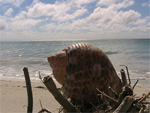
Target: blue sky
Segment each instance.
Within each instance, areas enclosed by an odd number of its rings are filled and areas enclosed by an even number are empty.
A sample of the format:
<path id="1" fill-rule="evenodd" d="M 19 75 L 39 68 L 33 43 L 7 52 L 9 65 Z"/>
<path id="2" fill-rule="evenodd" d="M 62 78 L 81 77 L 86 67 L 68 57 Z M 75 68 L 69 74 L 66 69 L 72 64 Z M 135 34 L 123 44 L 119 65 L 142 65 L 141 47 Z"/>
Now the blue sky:
<path id="1" fill-rule="evenodd" d="M 150 16 L 149 14 L 150 2 L 149 0 L 40 0 L 0 0 L 0 37 L 1 41 L 39 41 L 62 40 L 73 40 L 84 39 L 82 40 L 91 39 L 117 39 L 132 38 L 149 38 Z"/>

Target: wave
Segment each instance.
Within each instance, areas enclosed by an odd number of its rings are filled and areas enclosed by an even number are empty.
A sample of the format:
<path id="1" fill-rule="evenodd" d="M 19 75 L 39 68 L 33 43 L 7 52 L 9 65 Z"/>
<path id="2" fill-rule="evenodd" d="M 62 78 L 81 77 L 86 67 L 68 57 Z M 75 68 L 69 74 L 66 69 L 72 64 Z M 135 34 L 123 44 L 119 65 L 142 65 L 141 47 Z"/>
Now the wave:
<path id="1" fill-rule="evenodd" d="M 107 55 L 118 54 L 120 52 L 114 51 L 108 51 L 104 53 Z"/>

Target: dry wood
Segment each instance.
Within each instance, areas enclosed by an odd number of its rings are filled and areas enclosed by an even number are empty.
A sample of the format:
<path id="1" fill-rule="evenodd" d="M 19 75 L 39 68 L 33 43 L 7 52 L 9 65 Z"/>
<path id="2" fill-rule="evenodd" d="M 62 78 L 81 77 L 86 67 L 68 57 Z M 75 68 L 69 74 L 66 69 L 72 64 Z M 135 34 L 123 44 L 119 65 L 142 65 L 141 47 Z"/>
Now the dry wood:
<path id="1" fill-rule="evenodd" d="M 127 82 L 125 71 L 122 69 L 120 71 L 122 79 L 123 86 L 126 86 Z"/>
<path id="2" fill-rule="evenodd" d="M 137 104 L 141 104 L 142 102 L 146 100 L 146 98 L 148 98 L 150 94 L 150 91 L 148 94 L 144 96 L 141 100 L 139 100 Z"/>
<path id="3" fill-rule="evenodd" d="M 131 81 L 128 69 L 129 68 L 125 65 L 119 65 L 121 66 L 125 66 L 127 71 L 128 78 L 129 82 L 130 85 L 131 83 Z"/>
<path id="4" fill-rule="evenodd" d="M 138 79 L 133 86 L 133 90 L 134 89 L 136 85 L 139 81 Z"/>
<path id="5" fill-rule="evenodd" d="M 27 113 L 32 113 L 33 107 L 33 100 L 32 91 L 30 79 L 29 75 L 28 68 L 24 67 L 23 69 L 26 83 L 27 90 L 28 100 L 28 108 L 27 106 L 28 110 L 27 108 Z"/>
<path id="6" fill-rule="evenodd" d="M 119 113 L 124 112 L 124 113 L 128 111 L 132 104 L 134 100 L 133 96 L 126 96 L 122 102 L 118 107 L 113 113 Z"/>
<path id="7" fill-rule="evenodd" d="M 118 104 L 118 101 L 109 96 L 103 92 L 101 91 L 97 88 L 96 87 L 97 91 L 98 91 L 103 95 L 108 98 L 114 102 L 114 104 Z"/>
<path id="8" fill-rule="evenodd" d="M 75 108 L 72 104 L 67 101 L 68 100 L 64 98 L 62 94 L 58 91 L 56 86 L 53 80 L 50 76 L 46 76 L 45 78 L 44 76 L 43 82 L 44 84 L 51 93 L 55 98 L 64 108 L 67 112 L 78 112 L 77 108 Z"/>

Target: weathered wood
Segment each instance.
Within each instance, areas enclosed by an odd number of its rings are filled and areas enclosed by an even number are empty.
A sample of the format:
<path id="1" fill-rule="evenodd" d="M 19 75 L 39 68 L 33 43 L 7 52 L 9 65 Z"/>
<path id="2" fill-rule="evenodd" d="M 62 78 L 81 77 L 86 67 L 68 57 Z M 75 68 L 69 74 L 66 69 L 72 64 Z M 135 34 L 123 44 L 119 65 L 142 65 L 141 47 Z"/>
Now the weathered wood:
<path id="1" fill-rule="evenodd" d="M 148 98 L 150 94 L 150 91 L 148 94 L 144 96 L 141 100 L 139 100 L 137 104 L 141 104 L 142 102 L 146 100 L 146 98 Z"/>
<path id="2" fill-rule="evenodd" d="M 139 81 L 138 79 L 133 86 L 133 90 L 134 89 L 136 85 Z"/>
<path id="3" fill-rule="evenodd" d="M 113 113 L 119 113 L 123 112 L 124 113 L 128 111 L 134 101 L 134 100 L 133 96 L 126 96 L 122 102 L 118 107 Z"/>
<path id="4" fill-rule="evenodd" d="M 126 75 L 124 70 L 122 68 L 120 71 L 122 79 L 123 86 L 125 86 L 127 83 Z"/>
<path id="5" fill-rule="evenodd" d="M 127 65 L 126 67 L 127 72 L 129 83 L 130 85 L 131 83 L 130 77 Z"/>
<path id="6" fill-rule="evenodd" d="M 56 86 L 53 80 L 50 76 L 46 76 L 45 78 L 44 76 L 43 82 L 44 84 L 51 93 L 55 98 L 64 108 L 67 112 L 79 112 L 72 104 L 67 101 L 68 100 L 64 98 L 62 94 L 58 91 Z"/>
<path id="7" fill-rule="evenodd" d="M 97 90 L 98 91 L 103 95 L 108 98 L 112 101 L 113 101 L 116 106 L 118 103 L 118 101 L 111 97 L 106 94 L 98 89 L 99 88 L 96 88 Z"/>
<path id="8" fill-rule="evenodd" d="M 28 102 L 27 113 L 32 113 L 33 107 L 33 100 L 32 91 L 30 79 L 29 75 L 28 68 L 24 67 L 23 69 L 26 83 L 27 91 L 28 98 Z"/>
<path id="9" fill-rule="evenodd" d="M 127 71 L 128 78 L 129 82 L 130 85 L 131 83 L 131 81 L 128 69 L 129 68 L 125 65 L 119 65 L 121 66 L 125 66 Z"/>

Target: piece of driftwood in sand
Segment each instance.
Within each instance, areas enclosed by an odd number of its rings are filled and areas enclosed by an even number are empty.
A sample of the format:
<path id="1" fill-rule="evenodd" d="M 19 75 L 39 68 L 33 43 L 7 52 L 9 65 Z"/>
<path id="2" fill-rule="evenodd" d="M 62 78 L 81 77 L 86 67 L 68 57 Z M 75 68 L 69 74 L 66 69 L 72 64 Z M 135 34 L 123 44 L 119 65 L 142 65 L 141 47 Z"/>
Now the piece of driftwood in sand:
<path id="1" fill-rule="evenodd" d="M 133 96 L 126 96 L 125 98 L 115 111 L 112 113 L 116 113 L 127 112 L 131 106 L 134 101 L 134 100 Z"/>
<path id="2" fill-rule="evenodd" d="M 122 79 L 122 83 L 124 87 L 127 83 L 126 74 L 125 76 L 125 72 L 122 68 L 120 71 Z"/>
<path id="3" fill-rule="evenodd" d="M 122 89 L 122 91 L 118 96 L 118 100 L 114 100 L 103 92 L 99 90 L 98 90 L 102 96 L 103 95 L 102 97 L 107 97 L 107 98 L 103 98 L 104 102 L 100 106 L 94 106 L 93 104 L 94 111 L 92 111 L 93 113 L 102 112 L 106 113 L 111 112 L 115 113 L 126 112 L 132 112 L 145 113 L 149 113 L 149 108 L 145 105 L 150 104 L 150 103 L 145 100 L 150 96 L 150 92 L 142 97 L 136 99 L 134 95 L 133 94 L 133 87 L 130 86 L 130 84 L 126 84 Z M 66 99 L 63 96 L 58 90 L 53 80 L 50 76 L 45 76 L 43 80 L 41 79 L 43 83 L 55 98 L 62 106 L 63 107 L 65 112 L 81 112 L 77 107 L 78 106 L 73 106 L 71 102 L 70 102 Z M 30 113 L 32 113 L 33 101 L 31 85 L 28 70 L 29 69 L 25 68 L 23 69 L 26 81 L 27 88 L 28 100 L 28 108 L 27 112 Z M 45 109 L 42 106 L 42 109 L 37 113 L 42 113 L 44 112 L 51 113 L 49 110 Z M 114 104 L 110 106 L 110 104 L 108 103 L 106 104 L 107 100 L 108 97 L 110 99 L 114 101 Z M 105 109 L 101 107 L 99 107 L 105 104 L 107 106 Z M 88 109 L 85 109 L 85 111 L 81 111 L 84 112 L 92 112 Z M 134 86 L 135 88 L 135 85 Z"/>
<path id="4" fill-rule="evenodd" d="M 63 97 L 63 96 L 58 90 L 53 80 L 50 76 L 46 76 L 45 78 L 44 76 L 43 82 L 44 84 L 51 93 L 55 98 L 64 108 L 67 112 L 78 112 L 78 111 L 72 104 L 68 102 L 68 100 Z"/>
<path id="5" fill-rule="evenodd" d="M 32 89 L 29 75 L 28 69 L 25 67 L 23 69 L 26 83 L 27 91 L 28 98 L 28 102 L 27 113 L 32 113 L 33 107 L 33 102 Z"/>

